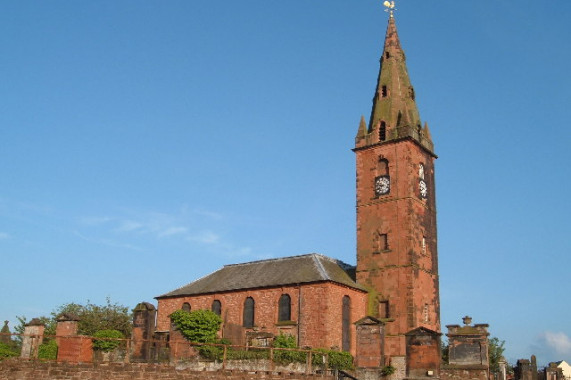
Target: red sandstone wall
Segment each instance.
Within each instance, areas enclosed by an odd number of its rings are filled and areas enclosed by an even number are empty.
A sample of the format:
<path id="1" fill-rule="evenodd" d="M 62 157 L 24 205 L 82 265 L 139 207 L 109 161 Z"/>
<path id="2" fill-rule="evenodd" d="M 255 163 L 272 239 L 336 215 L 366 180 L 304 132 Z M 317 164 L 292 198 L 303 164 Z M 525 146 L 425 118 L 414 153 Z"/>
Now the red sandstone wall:
<path id="1" fill-rule="evenodd" d="M 181 308 L 184 302 L 191 304 L 191 310 L 204 309 L 210 309 L 212 304 L 215 299 L 220 301 L 222 305 L 222 317 L 225 324 L 242 325 L 244 299 L 251 296 L 255 302 L 255 326 L 260 331 L 266 331 L 277 335 L 281 332 L 299 337 L 299 347 L 309 346 L 315 348 L 321 347 L 326 348 L 341 347 L 342 343 L 341 331 L 342 321 L 342 300 L 345 295 L 349 296 L 351 300 L 351 337 L 352 345 L 351 352 L 355 354 L 355 328 L 354 323 L 366 314 L 366 293 L 333 283 L 325 282 L 298 286 L 288 286 L 276 288 L 248 290 L 207 295 L 162 299 L 158 299 L 158 308 L 157 331 L 167 331 L 171 327 L 168 315 Z M 281 294 L 288 294 L 291 298 L 291 319 L 295 324 L 278 324 L 278 304 Z M 300 317 L 300 303 L 302 312 Z"/>
<path id="2" fill-rule="evenodd" d="M 433 159 L 421 148 L 411 141 L 400 141 L 395 143 L 384 144 L 356 152 L 357 157 L 357 278 L 359 283 L 371 285 L 379 294 L 382 299 L 388 299 L 390 306 L 390 317 L 396 320 L 386 325 L 387 341 L 386 351 L 387 355 L 405 355 L 404 337 L 388 337 L 403 334 L 417 327 L 423 326 L 435 331 L 440 331 L 438 282 L 437 269 L 435 192 Z M 388 195 L 376 197 L 374 190 L 375 177 L 380 175 L 378 162 L 381 155 L 389 161 L 389 174 L 391 178 L 391 189 Z M 425 166 L 425 180 L 428 184 L 428 199 L 420 199 L 418 169 L 420 162 Z M 374 235 L 376 231 L 388 235 L 389 250 L 375 253 Z M 424 320 L 424 305 L 428 304 L 428 321 Z M 425 250 L 422 249 L 422 240 L 425 236 Z"/>
<path id="3" fill-rule="evenodd" d="M 226 371 L 208 372 L 204 371 L 196 372 L 185 370 L 178 370 L 170 366 L 138 364 L 74 365 L 59 363 L 47 362 L 6 360 L 0 362 L 0 380 L 58 380 L 62 379 L 75 380 L 83 380 L 87 379 L 94 380 L 175 380 L 217 380 L 221 378 L 228 380 L 282 380 L 287 379 L 294 380 L 334 380 L 333 376 L 320 376 L 297 374 L 265 372 L 238 372 Z"/>

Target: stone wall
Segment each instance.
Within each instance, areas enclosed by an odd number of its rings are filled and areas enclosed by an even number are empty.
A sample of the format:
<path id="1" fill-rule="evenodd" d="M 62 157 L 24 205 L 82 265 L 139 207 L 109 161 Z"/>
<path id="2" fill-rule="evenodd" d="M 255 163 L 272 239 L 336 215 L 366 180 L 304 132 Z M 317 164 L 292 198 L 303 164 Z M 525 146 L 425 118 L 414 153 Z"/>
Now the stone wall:
<path id="1" fill-rule="evenodd" d="M 179 370 L 171 366 L 165 365 L 131 364 L 108 364 L 104 365 L 90 364 L 73 364 L 17 360 L 6 360 L 0 362 L 0 380 L 57 380 L 61 379 L 72 380 L 106 380 L 110 379 L 117 380 L 213 380 L 221 379 L 230 380 L 313 380 L 334 380 L 334 376 L 310 375 L 262 371 L 249 372 L 237 371 L 202 372 L 183 370 Z"/>
<path id="2" fill-rule="evenodd" d="M 489 380 L 489 369 L 485 366 L 463 366 L 459 368 L 457 367 L 444 365 L 441 369 L 440 374 L 440 380 Z"/>

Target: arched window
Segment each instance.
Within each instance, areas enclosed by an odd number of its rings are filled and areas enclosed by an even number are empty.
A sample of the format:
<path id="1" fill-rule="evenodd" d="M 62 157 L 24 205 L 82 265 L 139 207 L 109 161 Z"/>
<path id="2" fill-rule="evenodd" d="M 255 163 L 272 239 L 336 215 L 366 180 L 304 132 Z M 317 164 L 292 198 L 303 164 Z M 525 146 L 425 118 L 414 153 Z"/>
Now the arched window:
<path id="1" fill-rule="evenodd" d="M 189 312 L 191 311 L 191 305 L 189 303 L 185 302 L 185 304 L 184 302 L 181 309 L 184 311 Z"/>
<path id="2" fill-rule="evenodd" d="M 379 138 L 381 142 L 386 140 L 386 123 L 385 121 L 381 121 L 380 123 L 379 134 Z"/>
<path id="3" fill-rule="evenodd" d="M 213 312 L 219 316 L 221 315 L 221 302 L 218 300 L 214 300 L 212 303 L 211 309 L 212 311 Z"/>
<path id="4" fill-rule="evenodd" d="M 255 303 L 252 297 L 247 297 L 244 303 L 243 314 L 243 327 L 250 328 L 254 327 L 254 315 Z"/>
<path id="5" fill-rule="evenodd" d="M 280 297 L 279 301 L 278 310 L 278 320 L 279 322 L 284 321 L 290 321 L 291 319 L 291 298 L 288 294 L 284 294 Z"/>
<path id="6" fill-rule="evenodd" d="M 423 164 L 421 162 L 419 165 L 419 178 L 424 180 L 425 178 L 425 169 Z"/>
<path id="7" fill-rule="evenodd" d="M 350 325 L 351 325 L 350 315 L 351 309 L 351 302 L 349 296 L 344 296 L 342 303 L 342 351 L 350 351 L 351 345 Z"/>

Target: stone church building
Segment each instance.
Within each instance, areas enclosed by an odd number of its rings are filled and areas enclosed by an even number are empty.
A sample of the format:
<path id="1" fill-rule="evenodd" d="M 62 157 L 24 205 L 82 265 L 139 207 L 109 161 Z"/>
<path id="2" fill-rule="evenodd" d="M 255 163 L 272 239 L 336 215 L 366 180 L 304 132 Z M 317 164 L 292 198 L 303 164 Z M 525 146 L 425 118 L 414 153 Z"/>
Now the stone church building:
<path id="1" fill-rule="evenodd" d="M 398 370 L 399 377 L 438 377 L 440 368 L 440 316 L 434 167 L 436 157 L 428 126 L 421 121 L 394 18 L 391 13 L 380 61 L 380 69 L 372 102 L 372 109 L 368 123 L 363 116 L 358 127 L 353 150 L 356 156 L 356 199 L 357 235 L 356 267 L 317 253 L 224 266 L 218 271 L 158 297 L 157 331 L 167 332 L 171 328 L 169 315 L 176 310 L 211 309 L 223 318 L 222 336 L 237 344 L 263 344 L 279 333 L 294 335 L 300 347 L 333 348 L 350 352 L 355 356 L 357 367 L 379 369 L 389 364 Z"/>

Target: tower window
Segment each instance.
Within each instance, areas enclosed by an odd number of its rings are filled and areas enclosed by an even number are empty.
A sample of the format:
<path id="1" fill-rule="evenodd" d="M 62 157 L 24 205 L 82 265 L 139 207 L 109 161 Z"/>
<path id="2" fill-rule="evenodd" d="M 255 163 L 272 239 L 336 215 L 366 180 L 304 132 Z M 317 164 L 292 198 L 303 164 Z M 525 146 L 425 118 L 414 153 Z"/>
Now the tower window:
<path id="1" fill-rule="evenodd" d="M 390 54 L 387 50 L 385 53 L 385 58 L 388 59 L 390 58 Z"/>
<path id="2" fill-rule="evenodd" d="M 389 301 L 387 300 L 383 300 L 385 301 L 379 301 L 379 317 L 382 318 L 390 318 L 389 307 Z"/>
<path id="3" fill-rule="evenodd" d="M 385 141 L 386 139 L 386 123 L 385 121 L 381 121 L 380 124 L 379 133 L 379 137 L 380 141 Z"/>
<path id="4" fill-rule="evenodd" d="M 211 309 L 212 311 L 213 312 L 219 316 L 221 316 L 221 302 L 218 300 L 214 300 L 212 303 Z"/>
<path id="5" fill-rule="evenodd" d="M 425 304 L 423 310 L 423 322 L 428 323 L 429 321 L 429 305 L 427 304 Z"/>
<path id="6" fill-rule="evenodd" d="M 378 165 L 379 175 L 389 175 L 389 169 L 388 164 L 389 164 L 388 160 L 384 158 L 380 158 L 379 161 Z"/>
<path id="7" fill-rule="evenodd" d="M 414 102 L 415 98 L 415 92 L 413 87 L 411 87 L 413 86 L 409 87 L 409 93 L 410 97 Z"/>
<path id="8" fill-rule="evenodd" d="M 244 303 L 243 316 L 243 327 L 250 328 L 254 327 L 254 321 L 255 303 L 252 297 L 247 297 Z"/>
<path id="9" fill-rule="evenodd" d="M 425 178 L 425 169 L 423 164 L 421 162 L 419 165 L 419 178 L 424 180 Z"/>
<path id="10" fill-rule="evenodd" d="M 426 239 L 423 235 L 422 240 L 422 254 L 426 254 Z"/>
<path id="11" fill-rule="evenodd" d="M 388 235 L 383 233 L 375 232 L 373 240 L 373 246 L 374 244 L 373 251 L 374 253 L 378 253 L 389 250 L 388 239 Z"/>
<path id="12" fill-rule="evenodd" d="M 342 303 L 342 351 L 350 351 L 351 345 L 351 340 L 350 329 L 351 321 L 350 317 L 351 309 L 351 301 L 349 296 L 344 296 Z"/>
<path id="13" fill-rule="evenodd" d="M 388 96 L 388 92 L 386 84 L 385 86 L 384 84 L 381 88 L 381 96 L 382 98 L 386 98 Z"/>
<path id="14" fill-rule="evenodd" d="M 279 301 L 278 312 L 278 321 L 290 321 L 291 319 L 291 298 L 288 294 L 284 294 L 280 297 Z"/>

